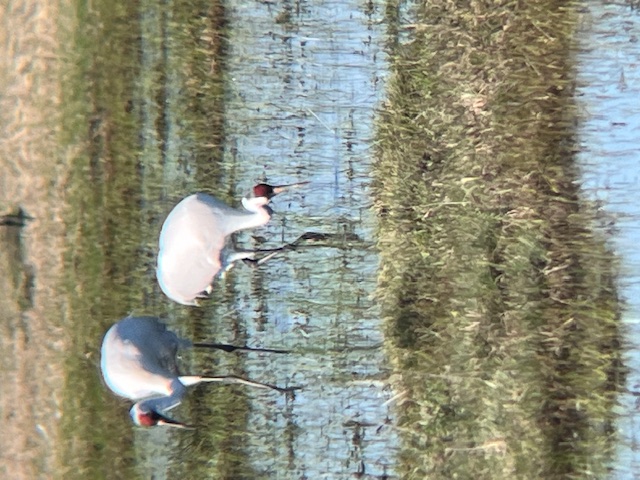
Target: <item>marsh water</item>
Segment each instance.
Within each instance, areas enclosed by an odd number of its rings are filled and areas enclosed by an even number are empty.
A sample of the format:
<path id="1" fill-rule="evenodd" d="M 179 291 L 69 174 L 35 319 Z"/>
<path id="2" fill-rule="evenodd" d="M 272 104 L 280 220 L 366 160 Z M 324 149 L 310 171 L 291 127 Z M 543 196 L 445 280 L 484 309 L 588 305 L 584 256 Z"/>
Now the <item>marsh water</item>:
<path id="1" fill-rule="evenodd" d="M 626 304 L 623 320 L 626 330 L 626 362 L 630 372 L 627 384 L 628 391 L 621 396 L 618 425 L 620 437 L 611 478 L 637 478 L 640 467 L 640 456 L 638 448 L 638 388 L 640 384 L 640 358 L 637 353 L 640 346 L 640 259 L 637 247 L 640 233 L 639 186 L 640 136 L 640 112 L 637 107 L 637 99 L 640 92 L 640 53 L 637 42 L 640 37 L 640 16 L 638 11 L 623 5 L 609 2 L 593 2 L 584 20 L 578 58 L 578 81 L 577 98 L 583 120 L 580 130 L 580 147 L 579 160 L 583 177 L 583 188 L 588 198 L 598 203 L 607 220 L 602 228 L 614 230 L 610 237 L 615 250 L 621 258 L 620 292 Z"/>
<path id="2" fill-rule="evenodd" d="M 8 211 L 22 204 L 30 217 L 3 229 L 1 310 L 3 341 L 2 379 L 15 405 L 2 411 L 4 420 L 27 431 L 19 461 L 12 459 L 1 471 L 7 478 L 19 471 L 8 464 L 21 462 L 26 478 L 394 478 L 400 434 L 395 427 L 389 366 L 383 349 L 382 320 L 374 298 L 378 262 L 369 189 L 375 114 L 384 97 L 387 47 L 398 39 L 398 11 L 381 1 L 271 2 L 229 2 L 217 12 L 211 3 L 143 1 L 131 6 L 84 4 L 59 14 L 76 20 L 59 23 L 68 36 L 67 56 L 62 59 L 62 102 L 49 120 L 55 136 L 49 164 L 40 168 L 36 186 L 24 184 L 28 152 L 18 152 L 2 182 L 2 208 Z M 583 26 L 578 97 L 584 113 L 580 142 L 586 193 L 617 219 L 612 237 L 623 261 L 622 292 L 629 302 L 625 319 L 632 347 L 639 340 L 637 258 L 637 124 L 633 100 L 638 88 L 637 39 L 640 25 L 637 11 L 625 6 L 593 2 Z M 290 355 L 182 352 L 184 372 L 231 373 L 278 385 L 303 387 L 293 397 L 226 386 L 197 386 L 172 416 L 198 427 L 194 431 L 132 429 L 127 415 L 129 403 L 113 398 L 99 378 L 100 339 L 110 324 L 128 314 L 158 315 L 185 338 L 291 349 Z M 257 268 L 237 264 L 216 287 L 210 300 L 197 309 L 172 304 L 158 291 L 154 272 L 157 238 L 163 218 L 181 197 L 196 190 L 206 191 L 234 204 L 258 181 L 277 183 L 309 181 L 309 185 L 274 198 L 274 218 L 266 227 L 239 235 L 236 242 L 244 248 L 273 248 L 304 236 L 298 249 L 282 253 Z M 631 478 L 638 469 L 636 389 L 640 362 L 631 347 L 627 359 L 631 369 L 630 392 L 620 403 L 622 435 L 614 478 Z M 51 195 L 35 196 L 50 189 L 63 193 L 64 205 Z M 40 398 L 31 409 L 19 408 L 29 398 Z M 52 430 L 59 421 L 63 435 L 56 442 Z M 58 177 L 62 164 L 73 166 L 68 174 Z M 20 423 L 22 409 L 33 416 Z M 64 468 L 54 472 L 55 458 Z"/>
<path id="3" fill-rule="evenodd" d="M 179 324 L 198 325 L 186 331 L 212 332 L 230 339 L 292 350 L 290 356 L 248 355 L 241 362 L 243 375 L 273 384 L 301 386 L 294 399 L 263 391 L 235 392 L 246 406 L 229 408 L 229 400 L 217 401 L 215 390 L 200 388 L 184 410 L 202 427 L 192 434 L 181 432 L 137 432 L 136 448 L 147 460 L 141 476 L 151 472 L 155 478 L 172 478 L 176 473 L 220 475 L 229 478 L 344 478 L 360 472 L 376 476 L 393 475 L 393 456 L 398 443 L 386 401 L 392 394 L 387 386 L 379 313 L 372 298 L 377 268 L 368 185 L 373 113 L 383 94 L 384 38 L 379 9 L 364 12 L 360 4 L 339 2 L 278 9 L 269 4 L 236 3 L 227 8 L 228 48 L 226 55 L 223 136 L 218 179 L 198 179 L 200 164 L 190 165 L 179 117 L 167 119 L 167 159 L 187 158 L 184 165 L 171 165 L 170 181 L 182 182 L 237 199 L 257 181 L 284 182 L 307 181 L 311 184 L 273 200 L 274 218 L 266 228 L 237 237 L 239 245 L 266 249 L 294 240 L 305 233 L 317 239 L 299 250 L 276 257 L 255 270 L 240 265 L 230 272 L 214 294 L 210 306 L 195 314 L 180 315 Z M 180 103 L 180 84 L 169 85 L 168 105 Z M 226 439 L 210 432 L 227 422 Z M 169 47 L 166 64 L 180 61 Z M 200 358 L 191 368 L 204 368 L 207 363 Z M 152 48 L 142 56 L 162 55 Z M 234 366 L 222 359 L 219 368 Z M 182 195 L 181 189 L 167 195 Z"/>

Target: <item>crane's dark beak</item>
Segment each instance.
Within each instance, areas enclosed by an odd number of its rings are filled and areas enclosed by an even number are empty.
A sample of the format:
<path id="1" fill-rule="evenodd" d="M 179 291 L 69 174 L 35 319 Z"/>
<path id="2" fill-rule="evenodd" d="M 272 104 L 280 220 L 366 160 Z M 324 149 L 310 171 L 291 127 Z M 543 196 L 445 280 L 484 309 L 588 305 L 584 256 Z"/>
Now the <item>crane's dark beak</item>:
<path id="1" fill-rule="evenodd" d="M 190 430 L 194 430 L 195 428 L 194 426 L 188 425 L 161 415 L 159 417 L 157 425 L 161 426 L 165 426 L 183 429 Z"/>
<path id="2" fill-rule="evenodd" d="M 191 426 L 174 420 L 163 415 L 154 409 L 143 406 L 139 403 L 135 403 L 132 407 L 130 411 L 131 418 L 136 425 L 143 427 L 153 427 L 159 425 L 185 429 L 195 429 Z"/>
<path id="3" fill-rule="evenodd" d="M 273 195 L 275 195 L 283 192 L 292 188 L 296 188 L 300 186 L 305 185 L 311 183 L 308 181 L 304 181 L 304 182 L 282 185 L 274 186 L 272 187 L 273 191 Z"/>
<path id="4" fill-rule="evenodd" d="M 289 189 L 308 184 L 309 182 L 307 181 L 291 184 L 273 186 L 268 184 L 263 183 L 253 186 L 253 197 L 260 198 L 258 197 L 263 197 L 269 200 L 276 195 L 285 191 Z"/>

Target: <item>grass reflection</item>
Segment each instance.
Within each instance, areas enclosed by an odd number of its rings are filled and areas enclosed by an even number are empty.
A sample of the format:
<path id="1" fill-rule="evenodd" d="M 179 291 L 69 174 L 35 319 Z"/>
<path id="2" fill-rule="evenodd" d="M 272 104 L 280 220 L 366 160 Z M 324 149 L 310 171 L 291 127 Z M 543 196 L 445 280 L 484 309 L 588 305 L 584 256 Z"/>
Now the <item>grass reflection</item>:
<path id="1" fill-rule="evenodd" d="M 595 211 L 581 199 L 576 183 L 571 46 L 577 15 L 572 6 L 543 0 L 520 5 L 479 2 L 464 10 L 444 1 L 429 2 L 418 11 L 412 38 L 392 51 L 393 78 L 389 85 L 387 106 L 381 113 L 378 126 L 379 158 L 376 169 L 376 207 L 380 221 L 379 242 L 382 258 L 378 294 L 386 320 L 389 351 L 401 376 L 398 400 L 404 439 L 400 470 L 405 478 L 603 478 L 613 445 L 612 410 L 623 375 L 620 359 L 619 305 L 615 290 L 616 261 L 594 229 Z"/>

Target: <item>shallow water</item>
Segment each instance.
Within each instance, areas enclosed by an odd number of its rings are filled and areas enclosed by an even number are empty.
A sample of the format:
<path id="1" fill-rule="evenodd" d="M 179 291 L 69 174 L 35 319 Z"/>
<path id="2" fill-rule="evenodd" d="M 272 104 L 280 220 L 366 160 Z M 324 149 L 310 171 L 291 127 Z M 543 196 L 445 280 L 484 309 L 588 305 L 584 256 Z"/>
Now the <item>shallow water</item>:
<path id="1" fill-rule="evenodd" d="M 378 21 L 381 11 L 374 6 L 365 12 L 359 3 L 329 2 L 292 9 L 286 22 L 280 23 L 283 13 L 270 4 L 231 3 L 227 9 L 228 35 L 223 156 L 220 181 L 207 185 L 193 164 L 194 183 L 208 191 L 237 200 L 257 181 L 284 183 L 307 180 L 311 184 L 278 196 L 272 203 L 276 213 L 270 224 L 258 231 L 238 235 L 238 245 L 272 249 L 309 231 L 332 235 L 330 242 L 279 255 L 255 270 L 238 264 L 215 289 L 212 302 L 195 318 L 176 320 L 196 322 L 196 330 L 215 331 L 217 340 L 234 340 L 239 330 L 249 344 L 282 347 L 295 352 L 287 356 L 247 355 L 241 369 L 247 377 L 280 385 L 301 385 L 292 401 L 271 392 L 246 391 L 247 411 L 236 455 L 242 467 L 219 467 L 227 460 L 199 447 L 209 428 L 216 428 L 216 418 L 209 413 L 221 408 L 214 392 L 198 389 L 199 400 L 186 403 L 185 408 L 203 428 L 194 433 L 137 432 L 138 451 L 149 452 L 149 441 L 157 448 L 139 473 L 169 479 L 178 471 L 223 472 L 227 475 L 248 475 L 254 478 L 346 478 L 354 474 L 393 475 L 393 458 L 398 442 L 385 401 L 392 395 L 387 386 L 379 313 L 371 297 L 375 286 L 377 258 L 373 245 L 373 222 L 368 191 L 373 113 L 381 98 L 384 72 L 383 27 Z M 167 158 L 186 158 L 179 151 L 188 148 L 177 129 L 168 128 Z M 178 168 L 170 174 L 182 181 Z M 168 63 L 176 61 L 169 50 Z M 209 461 L 210 469 L 200 467 Z"/>
<path id="2" fill-rule="evenodd" d="M 640 92 L 640 54 L 637 43 L 640 36 L 640 16 L 636 10 L 619 3 L 590 2 L 582 27 L 578 59 L 578 77 L 577 100 L 583 117 L 579 131 L 580 145 L 579 161 L 582 168 L 583 188 L 587 196 L 598 203 L 603 213 L 603 229 L 614 233 L 610 237 L 614 248 L 621 258 L 620 293 L 627 303 L 623 316 L 627 343 L 626 362 L 630 370 L 627 382 L 628 391 L 620 399 L 618 428 L 621 436 L 611 478 L 636 478 L 640 467 L 640 456 L 638 430 L 640 419 L 637 406 L 637 393 L 640 382 L 640 279 L 638 273 L 640 266 L 640 255 L 637 248 L 640 237 L 639 183 L 640 151 L 640 112 L 637 107 L 637 99 Z"/>

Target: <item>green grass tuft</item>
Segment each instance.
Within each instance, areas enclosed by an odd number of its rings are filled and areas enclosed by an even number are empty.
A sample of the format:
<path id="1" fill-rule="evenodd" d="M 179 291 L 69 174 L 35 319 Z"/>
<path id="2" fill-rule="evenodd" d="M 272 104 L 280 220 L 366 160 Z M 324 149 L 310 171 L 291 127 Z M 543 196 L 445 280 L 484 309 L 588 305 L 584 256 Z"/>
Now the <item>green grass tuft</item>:
<path id="1" fill-rule="evenodd" d="M 406 478 L 600 478 L 605 474 L 613 443 L 613 408 L 624 374 L 620 359 L 620 306 L 615 292 L 616 260 L 594 228 L 595 210 L 580 197 L 574 156 L 576 111 L 572 99 L 573 73 L 572 42 L 578 14 L 574 2 L 452 1 L 434 0 L 419 8 L 410 40 L 391 49 L 392 75 L 387 100 L 378 118 L 375 206 L 379 221 L 379 247 L 382 257 L 378 293 L 385 319 L 388 352 L 400 376 L 398 408 L 403 439 L 399 471 Z"/>

